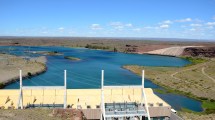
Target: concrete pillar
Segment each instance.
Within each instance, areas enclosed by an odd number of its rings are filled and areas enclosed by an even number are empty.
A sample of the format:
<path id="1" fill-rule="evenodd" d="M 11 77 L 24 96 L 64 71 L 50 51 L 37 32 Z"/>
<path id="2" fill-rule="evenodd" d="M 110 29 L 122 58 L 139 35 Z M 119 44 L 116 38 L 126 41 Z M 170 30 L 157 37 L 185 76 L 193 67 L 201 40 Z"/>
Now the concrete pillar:
<path id="1" fill-rule="evenodd" d="M 144 93 L 143 94 L 144 86 L 144 70 L 142 70 L 142 88 L 141 101 L 141 105 L 143 105 Z"/>
<path id="2" fill-rule="evenodd" d="M 103 91 L 104 81 L 104 70 L 102 70 L 101 81 L 101 87 Z"/>
<path id="3" fill-rule="evenodd" d="M 23 87 L 22 82 L 22 70 L 18 71 L 20 72 L 20 94 L 19 98 L 18 107 L 22 107 L 20 108 L 23 109 L 23 98 L 22 85 Z"/>
<path id="4" fill-rule="evenodd" d="M 144 89 L 144 70 L 142 70 L 142 86 Z"/>
<path id="5" fill-rule="evenodd" d="M 149 112 L 147 100 L 144 87 L 144 70 L 142 70 L 142 93 L 141 100 L 141 104 L 142 106 L 142 101 L 144 97 L 146 111 L 147 112 L 148 120 L 150 120 L 150 113 Z"/>
<path id="6" fill-rule="evenodd" d="M 102 112 L 101 119 L 102 119 L 106 120 L 104 119 L 106 119 L 105 116 L 105 112 L 104 99 L 104 70 L 102 70 L 101 73 L 101 108 L 100 106 L 101 110 L 101 114 Z M 103 118 L 102 117 L 103 114 Z"/>
<path id="7" fill-rule="evenodd" d="M 64 85 L 65 89 L 64 94 L 64 109 L 68 108 L 67 107 L 67 72 L 68 71 L 64 70 Z"/>

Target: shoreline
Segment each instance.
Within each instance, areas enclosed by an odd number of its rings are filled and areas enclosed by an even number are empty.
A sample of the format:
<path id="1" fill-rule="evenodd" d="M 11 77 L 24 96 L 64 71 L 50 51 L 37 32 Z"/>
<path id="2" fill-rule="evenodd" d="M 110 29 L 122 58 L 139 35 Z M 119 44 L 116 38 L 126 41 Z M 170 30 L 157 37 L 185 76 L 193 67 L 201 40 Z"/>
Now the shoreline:
<path id="1" fill-rule="evenodd" d="M 33 73 L 32 72 L 30 77 L 28 74 L 24 74 L 22 75 L 22 79 L 25 80 L 27 78 L 31 78 L 42 74 L 46 72 L 48 68 L 47 69 L 46 64 L 45 66 L 44 64 L 45 68 L 39 71 Z M 4 89 L 7 85 L 12 84 L 12 83 L 20 81 L 19 76 L 6 80 L 5 82 L 0 83 L 1 85 L 0 84 L 0 89 Z"/>
<path id="2" fill-rule="evenodd" d="M 152 79 L 154 78 L 145 77 L 153 83 L 161 87 L 162 89 L 163 87 L 163 90 L 158 88 L 159 89 L 153 89 L 154 92 L 157 92 L 161 94 L 166 94 L 171 93 L 185 96 L 198 101 L 201 102 L 202 105 L 200 106 L 204 109 L 203 110 L 202 112 L 197 112 L 187 109 L 182 108 L 182 109 L 178 111 L 182 112 L 186 112 L 202 115 L 214 114 L 215 113 L 213 109 L 212 110 L 208 112 L 207 110 L 211 110 L 209 109 L 202 104 L 206 104 L 210 103 L 215 104 L 214 102 L 215 100 L 210 98 L 200 97 L 195 95 L 190 92 L 186 92 L 175 89 L 163 84 L 162 84 L 159 82 L 155 80 Z M 184 67 L 197 65 L 198 63 L 195 62 L 195 60 L 191 60 L 187 59 L 187 57 L 182 56 L 177 58 L 185 59 L 191 62 L 191 63 L 186 66 L 182 66 L 182 68 Z M 124 65 L 120 68 L 122 68 L 131 72 L 139 76 L 141 75 L 137 73 L 138 72 L 135 72 L 128 68 L 125 67 L 127 66 L 131 66 L 129 65 Z M 136 65 L 139 67 L 146 67 L 144 66 L 140 66 Z M 209 61 L 207 60 L 204 63 Z"/>
<path id="3" fill-rule="evenodd" d="M 46 61 L 46 57 L 40 56 L 41 57 L 32 58 L 28 61 L 27 61 L 20 56 L 13 55 L 9 54 L 0 54 L 0 57 L 4 58 L 5 60 L 0 61 L 0 71 L 1 75 L 0 82 L 0 89 L 3 89 L 8 85 L 15 82 L 19 81 L 19 70 L 22 70 L 22 78 L 24 79 L 29 78 L 42 74 L 47 71 Z"/>

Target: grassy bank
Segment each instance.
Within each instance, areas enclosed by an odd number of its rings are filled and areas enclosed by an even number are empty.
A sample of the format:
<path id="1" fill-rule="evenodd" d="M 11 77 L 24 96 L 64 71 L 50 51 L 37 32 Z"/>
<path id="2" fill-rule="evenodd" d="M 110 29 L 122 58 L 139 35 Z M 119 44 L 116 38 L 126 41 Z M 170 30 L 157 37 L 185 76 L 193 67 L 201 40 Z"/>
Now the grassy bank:
<path id="1" fill-rule="evenodd" d="M 168 87 L 163 87 L 166 89 L 153 89 L 153 91 L 161 94 L 166 94 L 171 93 L 183 95 L 194 99 L 200 101 L 202 104 L 202 108 L 205 110 L 202 112 L 195 112 L 191 110 L 184 108 L 181 109 L 181 111 L 186 112 L 198 114 L 200 115 L 209 114 L 215 113 L 215 101 L 212 99 L 209 100 L 208 98 L 204 98 L 195 96 L 190 93 L 186 93 L 181 91 L 175 90 Z"/>
<path id="2" fill-rule="evenodd" d="M 141 75 L 142 70 L 144 69 L 146 74 L 146 78 L 150 79 L 152 82 L 166 89 L 162 90 L 163 89 L 155 89 L 155 92 L 162 93 L 160 94 L 170 93 L 174 93 L 184 95 L 193 98 L 202 102 L 202 107 L 204 108 L 204 112 L 199 113 L 204 114 L 215 113 L 215 104 L 214 99 L 215 101 L 214 90 L 214 82 L 204 75 L 202 73 L 202 66 L 203 68 L 204 66 L 207 71 L 208 75 L 214 76 L 215 72 L 214 74 L 215 68 L 215 62 L 209 59 L 195 58 L 183 58 L 185 59 L 189 59 L 192 63 L 191 65 L 183 67 L 151 67 L 147 66 L 127 65 L 122 67 L 136 74 Z"/>
<path id="3" fill-rule="evenodd" d="M 209 60 L 206 58 L 202 58 L 188 57 L 183 56 L 180 58 L 185 59 L 191 62 L 192 63 L 185 66 L 190 66 L 202 63 L 206 62 Z"/>

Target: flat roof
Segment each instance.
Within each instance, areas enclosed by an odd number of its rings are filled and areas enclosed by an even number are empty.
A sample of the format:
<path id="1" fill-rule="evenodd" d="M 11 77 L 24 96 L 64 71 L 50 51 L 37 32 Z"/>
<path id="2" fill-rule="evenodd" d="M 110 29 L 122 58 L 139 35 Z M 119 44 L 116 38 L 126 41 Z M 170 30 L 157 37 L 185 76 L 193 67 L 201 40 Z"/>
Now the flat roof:
<path id="1" fill-rule="evenodd" d="M 37 105 L 42 104 L 46 105 L 49 104 L 63 104 L 64 102 L 64 90 L 58 89 L 52 89 L 54 90 L 48 89 L 24 89 L 23 92 L 23 106 L 27 106 L 29 104 L 33 104 Z M 73 106 L 71 107 L 73 108 L 77 108 L 77 106 L 81 107 L 83 109 L 87 109 L 90 105 L 90 108 L 94 109 L 98 107 L 101 103 L 101 89 L 67 89 L 67 105 Z M 142 90 L 141 88 L 105 88 L 104 91 L 104 102 L 106 103 L 121 102 L 134 102 L 139 103 L 141 102 L 141 98 Z M 0 92 L 0 107 L 4 106 L 6 110 L 7 108 L 12 107 L 17 108 L 17 104 L 19 96 L 19 89 L 13 90 L 15 89 L 1 89 Z M 154 94 L 152 89 L 150 88 L 144 88 L 145 91 L 148 103 L 153 104 L 153 107 L 159 107 L 159 103 L 162 103 L 162 106 L 171 106 L 168 104 L 156 95 Z"/>

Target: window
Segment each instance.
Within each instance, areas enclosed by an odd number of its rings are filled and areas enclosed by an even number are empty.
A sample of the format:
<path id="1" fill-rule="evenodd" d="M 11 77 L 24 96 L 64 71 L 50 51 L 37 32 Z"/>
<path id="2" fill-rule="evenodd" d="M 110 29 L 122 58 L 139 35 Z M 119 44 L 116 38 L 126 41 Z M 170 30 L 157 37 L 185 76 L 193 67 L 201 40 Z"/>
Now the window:
<path id="1" fill-rule="evenodd" d="M 100 105 L 96 105 L 96 108 L 100 108 Z"/>
<path id="2" fill-rule="evenodd" d="M 153 103 L 148 103 L 150 107 L 153 107 Z"/>
<path id="3" fill-rule="evenodd" d="M 87 109 L 90 109 L 92 107 L 89 105 L 87 105 Z"/>

